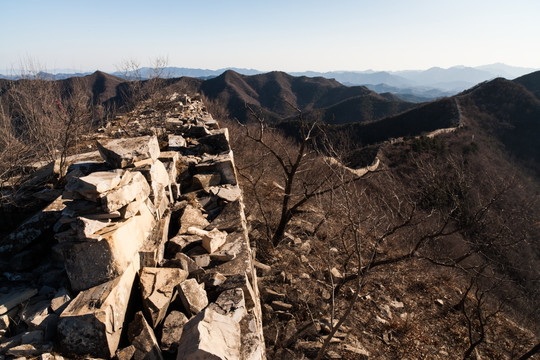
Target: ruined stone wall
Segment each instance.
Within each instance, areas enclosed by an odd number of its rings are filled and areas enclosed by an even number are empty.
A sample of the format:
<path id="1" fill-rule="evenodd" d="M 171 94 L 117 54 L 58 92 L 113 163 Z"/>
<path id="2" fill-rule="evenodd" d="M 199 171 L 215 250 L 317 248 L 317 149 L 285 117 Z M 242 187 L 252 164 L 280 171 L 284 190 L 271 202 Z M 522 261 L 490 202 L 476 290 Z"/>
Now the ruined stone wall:
<path id="1" fill-rule="evenodd" d="M 0 354 L 29 357 L 52 353 L 62 354 L 64 358 L 86 356 L 102 358 L 135 359 L 265 359 L 258 286 L 247 230 L 242 193 L 238 185 L 227 129 L 221 129 L 198 98 L 175 94 L 165 101 L 142 104 L 133 112 L 110 123 L 95 136 L 98 151 L 74 157 L 66 175 L 67 182 L 60 196 L 1 242 L 0 249 L 4 257 L 19 258 L 12 266 L 12 273 L 31 272 L 22 284 L 8 281 L 7 289 L 0 289 L 0 314 L 5 325 L 1 325 Z M 15 266 L 37 252 L 49 255 L 48 264 L 41 259 L 29 268 Z M 35 271 L 41 267 L 43 273 L 38 276 Z M 55 278 L 47 282 L 44 276 Z"/>

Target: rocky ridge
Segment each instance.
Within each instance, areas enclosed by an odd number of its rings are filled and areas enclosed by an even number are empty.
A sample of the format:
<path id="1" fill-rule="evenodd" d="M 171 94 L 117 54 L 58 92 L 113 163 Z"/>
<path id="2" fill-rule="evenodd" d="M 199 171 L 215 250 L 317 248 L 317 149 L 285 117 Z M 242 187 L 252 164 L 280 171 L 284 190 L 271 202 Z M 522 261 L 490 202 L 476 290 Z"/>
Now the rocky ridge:
<path id="1" fill-rule="evenodd" d="M 77 358 L 81 357 L 129 359 L 265 359 L 258 286 L 247 230 L 241 191 L 237 183 L 233 155 L 230 149 L 227 129 L 221 129 L 198 98 L 175 94 L 160 103 L 143 103 L 131 113 L 110 123 L 95 136 L 100 158 L 94 152 L 77 156 L 65 175 L 66 184 L 61 195 L 42 211 L 32 217 L 0 242 L 2 257 L 9 260 L 0 290 L 0 354 L 14 358 Z"/>

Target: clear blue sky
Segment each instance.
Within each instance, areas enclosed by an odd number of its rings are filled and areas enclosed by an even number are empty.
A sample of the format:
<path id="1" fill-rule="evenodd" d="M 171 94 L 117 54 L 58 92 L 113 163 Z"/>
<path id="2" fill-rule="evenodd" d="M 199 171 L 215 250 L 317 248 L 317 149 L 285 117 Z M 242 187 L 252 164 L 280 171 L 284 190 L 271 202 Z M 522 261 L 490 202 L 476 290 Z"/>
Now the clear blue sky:
<path id="1" fill-rule="evenodd" d="M 449 67 L 455 65 L 473 66 L 501 62 L 511 65 L 540 68 L 540 0 L 534 0 L 443 0 L 338 0 L 334 1 L 304 0 L 251 1 L 241 0 L 200 1 L 76 0 L 0 0 L 0 72 L 19 67 L 20 62 L 31 58 L 47 70 L 69 68 L 86 71 L 96 70 L 113 71 L 124 60 L 133 59 L 145 66 L 157 57 L 168 57 L 169 66 L 216 69 L 230 66 L 264 70 L 303 71 L 424 69 L 434 66 Z"/>

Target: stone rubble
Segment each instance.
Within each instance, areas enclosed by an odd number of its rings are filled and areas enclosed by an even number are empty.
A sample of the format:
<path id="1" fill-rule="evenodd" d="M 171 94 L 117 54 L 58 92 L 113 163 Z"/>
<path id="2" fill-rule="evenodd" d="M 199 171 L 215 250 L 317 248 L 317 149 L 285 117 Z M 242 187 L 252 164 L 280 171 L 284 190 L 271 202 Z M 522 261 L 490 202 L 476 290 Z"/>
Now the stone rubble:
<path id="1" fill-rule="evenodd" d="M 0 356 L 35 357 L 46 359 L 80 358 L 157 359 L 176 357 L 180 359 L 265 359 L 261 309 L 256 274 L 248 237 L 241 192 L 239 188 L 227 129 L 221 129 L 198 98 L 175 94 L 154 108 L 149 108 L 144 103 L 125 117 L 117 119 L 127 124 L 117 128 L 113 123 L 95 137 L 101 161 L 96 158 L 97 152 L 74 157 L 62 195 L 0 242 L 0 255 L 16 258 L 9 263 L 13 271 L 5 274 L 13 284 L 8 290 L 0 289 Z M 141 135 L 134 137 L 117 137 L 127 133 Z M 112 139 L 104 135 L 108 130 L 117 138 Z"/>

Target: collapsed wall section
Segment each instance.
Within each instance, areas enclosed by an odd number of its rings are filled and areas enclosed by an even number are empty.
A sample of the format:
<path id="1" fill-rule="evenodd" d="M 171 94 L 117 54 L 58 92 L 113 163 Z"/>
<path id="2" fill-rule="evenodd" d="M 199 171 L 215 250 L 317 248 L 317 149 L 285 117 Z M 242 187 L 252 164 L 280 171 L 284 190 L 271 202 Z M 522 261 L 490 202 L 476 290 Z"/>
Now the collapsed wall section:
<path id="1" fill-rule="evenodd" d="M 238 185 L 227 129 L 221 129 L 198 98 L 175 94 L 157 105 L 142 104 L 133 112 L 113 123 L 98 136 L 97 145 L 102 160 L 78 161 L 70 166 L 63 195 L 54 202 L 55 214 L 53 224 L 47 224 L 55 232 L 54 252 L 61 257 L 68 280 L 62 289 L 67 295 L 61 307 L 53 310 L 54 298 L 48 299 L 46 316 L 54 316 L 54 321 L 36 329 L 52 333 L 31 345 L 37 355 L 54 349 L 67 355 L 125 359 L 170 357 L 176 355 L 178 359 L 265 359 L 258 286 L 248 235 L 241 190 Z M 6 311 L 17 311 L 34 297 L 33 293 L 18 302 L 13 300 Z M 29 345 L 20 339 L 14 346 L 0 344 L 0 353 L 16 353 L 17 347 Z M 8 340 L 18 336 L 10 327 Z M 42 240 L 43 236 L 36 236 L 31 245 Z M 0 244 L 11 250 L 17 247 Z M 35 222 L 26 225 L 31 228 Z"/>

